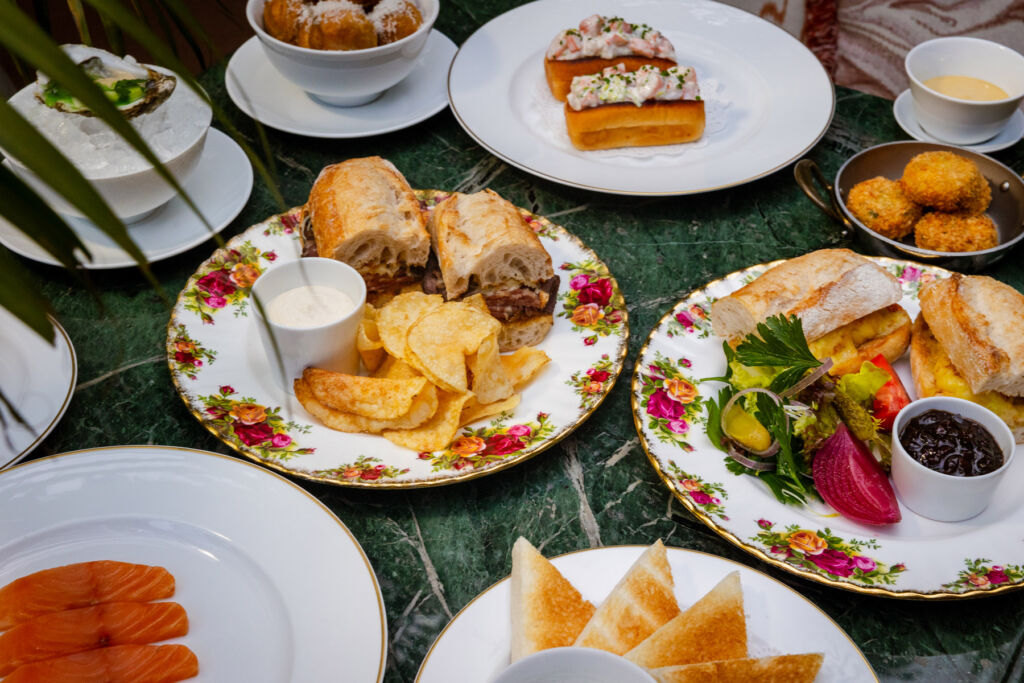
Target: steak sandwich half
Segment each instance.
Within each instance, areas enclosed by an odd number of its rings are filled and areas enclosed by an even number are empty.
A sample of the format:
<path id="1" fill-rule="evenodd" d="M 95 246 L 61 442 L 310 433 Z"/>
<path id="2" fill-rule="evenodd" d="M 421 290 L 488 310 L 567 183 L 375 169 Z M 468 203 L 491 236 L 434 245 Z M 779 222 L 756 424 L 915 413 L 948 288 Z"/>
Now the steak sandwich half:
<path id="1" fill-rule="evenodd" d="M 755 333 L 757 324 L 774 315 L 794 315 L 800 318 L 811 352 L 819 359 L 832 358 L 834 364 L 831 373 L 836 376 L 859 370 L 862 363 L 882 353 L 890 363 L 904 354 L 910 341 L 911 322 L 908 314 L 898 303 L 902 297 L 902 288 L 897 279 L 875 263 L 847 249 L 826 249 L 816 251 L 780 263 L 737 291 L 714 302 L 711 312 L 714 333 L 735 347 L 748 334 Z"/>
<path id="2" fill-rule="evenodd" d="M 303 233 L 312 233 L 317 255 L 342 261 L 356 269 L 365 279 L 368 294 L 375 295 L 398 292 L 404 286 L 421 281 L 430 251 L 430 239 L 425 226 L 426 221 L 417 199 L 405 178 L 392 163 L 379 157 L 350 159 L 324 168 L 313 185 L 305 211 L 306 225 Z"/>
<path id="3" fill-rule="evenodd" d="M 424 277 L 423 288 L 428 294 L 439 293 L 451 301 L 478 293 L 482 295 L 491 314 L 503 324 L 498 343 L 502 352 L 536 344 L 543 339 L 552 326 L 559 279 L 554 273 L 550 257 L 533 231 L 516 208 L 490 189 L 473 194 L 454 194 L 439 203 L 433 211 L 427 225 L 437 259 Z"/>

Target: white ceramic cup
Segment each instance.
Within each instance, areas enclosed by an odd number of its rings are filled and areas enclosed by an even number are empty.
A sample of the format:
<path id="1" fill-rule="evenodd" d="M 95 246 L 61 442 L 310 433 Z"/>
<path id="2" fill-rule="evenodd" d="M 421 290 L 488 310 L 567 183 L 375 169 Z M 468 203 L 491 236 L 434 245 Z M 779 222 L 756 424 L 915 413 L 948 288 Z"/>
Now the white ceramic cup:
<path id="1" fill-rule="evenodd" d="M 937 139 L 954 144 L 963 145 L 983 142 L 1000 133 L 1018 109 L 1024 96 L 1024 57 L 1012 49 L 991 41 L 966 37 L 945 37 L 926 41 L 911 49 L 905 59 L 905 69 L 909 79 L 915 115 L 922 128 Z M 1003 89 L 1009 95 L 1005 99 L 990 101 L 972 101 L 955 98 L 937 92 L 925 86 L 924 82 L 932 78 L 953 75 L 966 76 L 985 80 Z"/>
<path id="2" fill-rule="evenodd" d="M 359 361 L 356 342 L 358 326 L 363 317 L 366 295 L 365 281 L 356 270 L 342 262 L 325 258 L 301 258 L 296 261 L 283 263 L 267 271 L 258 278 L 252 288 L 254 319 L 275 380 L 281 388 L 293 394 L 293 380 L 301 375 L 305 367 L 316 367 L 349 374 L 358 374 Z M 319 285 L 334 288 L 346 294 L 354 303 L 353 310 L 330 323 L 307 327 L 298 327 L 279 324 L 266 318 L 266 310 L 275 297 L 289 290 L 308 285 Z M 257 299 L 262 306 L 263 312 L 254 304 Z"/>
<path id="3" fill-rule="evenodd" d="M 605 651 L 579 647 L 562 647 L 540 651 L 519 660 L 501 672 L 491 683 L 654 683 L 654 679 L 641 667 L 621 657 Z"/>
<path id="4" fill-rule="evenodd" d="M 288 80 L 315 98 L 329 105 L 346 107 L 359 106 L 372 101 L 409 75 L 427 42 L 440 8 L 440 0 L 416 0 L 423 20 L 419 28 L 412 34 L 392 43 L 359 50 L 321 50 L 300 47 L 277 39 L 265 31 L 263 24 L 263 7 L 266 0 L 248 0 L 246 4 L 246 16 L 272 65 Z"/>
<path id="5" fill-rule="evenodd" d="M 994 413 L 981 405 L 959 398 L 944 396 L 935 396 L 917 400 L 902 409 L 895 419 L 893 427 L 892 477 L 900 501 L 916 513 L 936 521 L 951 522 L 963 521 L 979 514 L 987 507 L 1000 481 L 1012 464 L 1015 447 L 1013 434 L 1005 422 Z M 912 458 L 904 448 L 898 436 L 904 425 L 912 418 L 932 409 L 950 412 L 975 421 L 987 429 L 1003 452 L 1004 462 L 999 469 L 984 475 L 962 477 L 936 472 Z"/>

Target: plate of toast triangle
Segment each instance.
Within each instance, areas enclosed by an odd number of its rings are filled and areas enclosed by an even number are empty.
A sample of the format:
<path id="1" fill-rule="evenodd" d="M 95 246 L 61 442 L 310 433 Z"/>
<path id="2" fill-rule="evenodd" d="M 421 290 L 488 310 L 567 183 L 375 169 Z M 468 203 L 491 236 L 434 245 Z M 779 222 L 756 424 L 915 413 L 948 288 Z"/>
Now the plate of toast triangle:
<path id="1" fill-rule="evenodd" d="M 652 546 L 617 546 L 575 551 L 548 560 L 522 537 L 512 549 L 512 575 L 492 585 L 468 603 L 441 632 L 425 656 L 416 683 L 446 683 L 452 680 L 491 681 L 512 663 L 536 651 L 559 646 L 593 647 L 618 654 L 646 669 L 655 683 L 697 680 L 728 674 L 741 681 L 770 674 L 793 683 L 878 681 L 863 654 L 844 631 L 819 607 L 782 583 L 745 565 L 705 553 L 679 548 L 667 548 L 659 541 Z"/>

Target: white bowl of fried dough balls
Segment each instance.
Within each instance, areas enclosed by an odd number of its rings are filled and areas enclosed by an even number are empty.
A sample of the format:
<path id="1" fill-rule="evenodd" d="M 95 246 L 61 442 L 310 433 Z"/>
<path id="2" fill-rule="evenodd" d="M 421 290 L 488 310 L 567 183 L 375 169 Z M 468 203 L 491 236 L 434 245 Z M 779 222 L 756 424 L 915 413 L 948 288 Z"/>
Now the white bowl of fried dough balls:
<path id="1" fill-rule="evenodd" d="M 273 66 L 287 79 L 315 98 L 329 105 L 347 107 L 363 105 L 375 99 L 409 75 L 426 43 L 439 11 L 439 0 L 247 0 L 246 15 Z"/>
<path id="2" fill-rule="evenodd" d="M 875 253 L 900 258 L 908 258 L 962 271 L 978 271 L 997 261 L 1024 238 L 1024 181 L 1011 169 L 989 157 L 954 146 L 919 142 L 893 142 L 872 147 L 850 158 L 839 170 L 833 187 L 828 188 L 831 204 L 824 203 L 814 190 L 810 172 L 814 162 L 799 161 L 796 175 L 801 187 L 819 207 L 856 230 L 863 243 Z"/>

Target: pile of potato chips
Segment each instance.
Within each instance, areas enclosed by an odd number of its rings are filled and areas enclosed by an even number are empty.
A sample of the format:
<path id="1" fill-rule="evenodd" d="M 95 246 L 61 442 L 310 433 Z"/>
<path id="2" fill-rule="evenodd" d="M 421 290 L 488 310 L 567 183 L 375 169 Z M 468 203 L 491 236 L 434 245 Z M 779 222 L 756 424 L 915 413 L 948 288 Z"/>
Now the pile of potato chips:
<path id="1" fill-rule="evenodd" d="M 381 434 L 391 442 L 419 452 L 440 450 L 449 446 L 460 426 L 516 408 L 520 400 L 519 392 L 550 360 L 542 350 L 526 346 L 506 356 L 499 355 L 497 338 L 502 325 L 490 315 L 481 295 L 454 302 L 445 302 L 441 296 L 410 292 L 398 295 L 378 310 L 368 304 L 357 337 L 357 347 L 364 364 L 372 376 L 362 377 L 308 367 L 294 384 L 295 394 L 302 405 L 328 427 L 339 431 Z"/>

